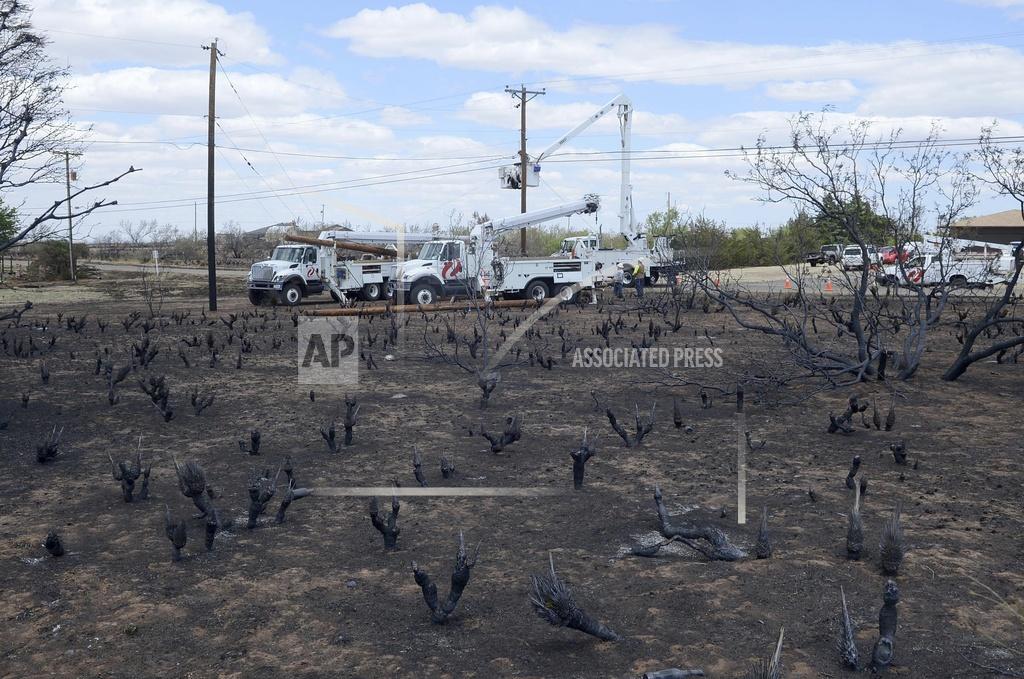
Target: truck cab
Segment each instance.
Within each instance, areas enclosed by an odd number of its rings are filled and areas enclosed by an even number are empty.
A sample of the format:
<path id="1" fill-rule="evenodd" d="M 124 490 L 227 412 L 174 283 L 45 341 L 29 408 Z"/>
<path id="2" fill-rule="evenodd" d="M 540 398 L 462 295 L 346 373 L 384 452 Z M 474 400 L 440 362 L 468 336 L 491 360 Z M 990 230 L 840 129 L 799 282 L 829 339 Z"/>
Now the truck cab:
<path id="1" fill-rule="evenodd" d="M 401 264 L 396 276 L 406 296 L 407 303 L 426 305 L 435 303 L 439 297 L 461 296 L 469 293 L 470 279 L 478 274 L 478 266 L 475 253 L 468 243 L 461 240 L 434 240 L 423 244 L 417 257 Z"/>
<path id="2" fill-rule="evenodd" d="M 295 305 L 306 295 L 320 293 L 323 289 L 318 258 L 318 248 L 305 245 L 281 245 L 274 248 L 271 258 L 252 264 L 247 280 L 247 285 L 250 302 L 257 305 L 270 300 L 275 300 L 288 305 Z"/>

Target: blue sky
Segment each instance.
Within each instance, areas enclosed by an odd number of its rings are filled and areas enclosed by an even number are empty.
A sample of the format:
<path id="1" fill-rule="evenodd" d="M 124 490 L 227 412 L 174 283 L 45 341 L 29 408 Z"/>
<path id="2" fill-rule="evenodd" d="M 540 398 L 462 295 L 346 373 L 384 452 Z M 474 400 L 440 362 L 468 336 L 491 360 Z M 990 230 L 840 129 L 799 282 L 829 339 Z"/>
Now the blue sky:
<path id="1" fill-rule="evenodd" d="M 201 229 L 205 188 L 206 53 L 197 47 L 216 35 L 225 54 L 218 85 L 217 225 L 232 221 L 250 229 L 295 218 L 318 221 L 322 205 L 329 220 L 371 225 L 445 223 L 476 210 L 495 216 L 518 212 L 518 194 L 498 189 L 496 166 L 510 161 L 518 146 L 518 113 L 502 88 L 524 81 L 548 92 L 530 104 L 530 151 L 535 153 L 620 91 L 633 99 L 634 195 L 638 219 L 667 202 L 737 225 L 780 223 L 793 208 L 759 203 L 756 188 L 725 178 L 725 169 L 742 170 L 740 159 L 700 157 L 703 150 L 753 144 L 759 134 L 783 141 L 788 119 L 798 111 L 828 108 L 839 126 L 867 117 L 879 135 L 900 127 L 906 139 L 920 139 L 936 121 L 950 138 L 975 138 L 983 124 L 998 119 L 1001 134 L 1024 134 L 1024 93 L 1018 92 L 1024 63 L 1024 0 L 978 0 L 886 3 L 526 2 L 503 6 L 464 2 L 420 3 L 215 2 L 208 0 L 36 0 L 35 23 L 51 33 L 53 57 L 73 69 L 67 104 L 90 144 L 81 166 L 82 181 L 100 180 L 131 164 L 145 169 L 104 194 L 122 203 L 89 221 L 94 237 L 115 230 L 122 220 L 154 220 L 190 232 L 197 202 Z M 565 148 L 571 155 L 544 166 L 542 186 L 530 192 L 530 206 L 541 207 L 596 192 L 604 197 L 603 222 L 614 225 L 618 199 L 618 165 L 609 153 L 617 147 L 617 128 L 611 115 Z M 50 202 L 61 187 L 45 186 L 19 196 L 29 208 Z M 989 195 L 973 212 L 1003 210 L 1005 205 Z"/>

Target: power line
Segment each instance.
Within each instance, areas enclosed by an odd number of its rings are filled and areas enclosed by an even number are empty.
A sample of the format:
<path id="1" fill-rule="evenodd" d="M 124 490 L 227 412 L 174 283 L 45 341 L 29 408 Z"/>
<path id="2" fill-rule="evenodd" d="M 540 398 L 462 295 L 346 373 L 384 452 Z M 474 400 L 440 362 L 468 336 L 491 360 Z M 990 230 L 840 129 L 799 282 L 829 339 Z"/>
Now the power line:
<path id="1" fill-rule="evenodd" d="M 295 185 L 279 157 L 274 152 L 269 141 L 260 129 L 237 89 L 231 80 L 230 76 L 222 64 L 218 61 L 218 65 L 223 73 L 230 87 L 236 96 L 243 109 L 269 150 L 292 188 L 296 189 Z M 300 195 L 299 200 L 309 214 L 312 222 L 315 222 L 315 216 L 307 203 Z"/>

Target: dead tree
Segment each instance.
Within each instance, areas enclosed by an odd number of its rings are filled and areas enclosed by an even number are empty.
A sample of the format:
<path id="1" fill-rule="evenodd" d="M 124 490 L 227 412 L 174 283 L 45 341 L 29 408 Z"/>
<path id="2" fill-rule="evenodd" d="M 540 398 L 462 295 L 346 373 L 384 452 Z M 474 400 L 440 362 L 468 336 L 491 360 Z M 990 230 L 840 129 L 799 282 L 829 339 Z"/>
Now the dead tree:
<path id="1" fill-rule="evenodd" d="M 907 465 L 907 454 L 905 442 L 903 440 L 890 444 L 890 450 L 893 454 L 894 460 L 897 465 Z"/>
<path id="2" fill-rule="evenodd" d="M 130 363 L 115 371 L 112 364 L 108 362 L 105 367 L 108 386 L 108 404 L 113 405 L 118 403 L 121 396 L 117 393 L 116 388 L 119 383 L 125 380 L 130 373 L 133 367 Z"/>
<path id="3" fill-rule="evenodd" d="M 596 637 L 604 641 L 619 641 L 619 635 L 581 609 L 576 602 L 570 587 L 557 576 L 554 565 L 553 556 L 549 555 L 550 561 L 550 573 L 538 576 L 531 576 L 532 586 L 530 601 L 536 614 L 551 625 L 568 627 Z"/>
<path id="4" fill-rule="evenodd" d="M 196 416 L 200 416 L 202 412 L 213 404 L 215 397 L 214 393 L 200 393 L 197 388 L 192 390 L 190 397 L 190 401 Z M 186 367 L 190 367 L 189 366 L 186 359 Z"/>
<path id="5" fill-rule="evenodd" d="M 261 434 L 260 429 L 255 429 L 250 432 L 250 440 L 247 444 L 245 440 L 238 440 L 238 443 L 240 451 L 255 456 L 260 454 Z"/>
<path id="6" fill-rule="evenodd" d="M 313 490 L 308 488 L 298 488 L 294 487 L 294 480 L 289 477 L 289 482 L 285 493 L 275 518 L 275 523 L 280 524 L 285 521 L 285 514 L 293 501 L 306 497 L 312 494 Z"/>
<path id="7" fill-rule="evenodd" d="M 852 422 L 854 415 L 864 413 L 869 405 L 868 403 L 861 403 L 856 395 L 851 395 L 848 399 L 846 410 L 840 416 L 836 417 L 832 412 L 828 412 L 830 423 L 828 429 L 828 433 L 834 433 L 839 432 L 845 434 L 849 434 L 853 432 Z"/>
<path id="8" fill-rule="evenodd" d="M 509 415 L 506 418 L 504 431 L 499 435 L 490 435 L 484 428 L 481 422 L 480 435 L 487 439 L 490 444 L 490 449 L 492 453 L 501 452 L 504 448 L 512 443 L 519 441 L 521 437 L 521 430 L 520 421 L 518 415 Z"/>
<path id="9" fill-rule="evenodd" d="M 571 452 L 571 456 L 573 463 L 573 479 L 574 489 L 578 490 L 582 488 L 584 479 L 585 469 L 586 462 L 596 453 L 596 448 L 589 443 L 586 429 L 579 449 Z"/>
<path id="10" fill-rule="evenodd" d="M 400 508 L 400 504 L 397 496 L 393 495 L 391 505 L 391 512 L 386 518 L 380 510 L 378 501 L 376 497 L 371 498 L 369 505 L 369 512 L 373 527 L 379 531 L 383 537 L 384 545 L 386 550 L 393 550 L 397 549 L 397 540 L 401 530 L 397 525 L 397 521 Z"/>
<path id="11" fill-rule="evenodd" d="M 45 54 L 49 39 L 31 25 L 31 9 L 19 0 L 8 0 L 0 4 L 0 141 L 0 191 L 4 196 L 41 183 L 51 183 L 65 176 L 65 159 L 77 157 L 83 148 L 81 136 L 64 105 L 69 69 L 56 64 Z M 0 238 L 0 254 L 18 245 L 24 245 L 49 237 L 58 224 L 67 219 L 73 222 L 96 210 L 117 203 L 103 199 L 91 203 L 84 194 L 110 185 L 136 169 L 130 168 L 127 172 L 99 184 L 79 186 L 35 215 L 20 214 L 15 228 Z"/>
<path id="12" fill-rule="evenodd" d="M 847 489 L 854 489 L 856 483 L 855 478 L 861 464 L 861 458 L 859 455 L 855 455 L 852 460 L 851 467 L 845 481 Z"/>
<path id="13" fill-rule="evenodd" d="M 1000 295 L 988 302 L 984 314 L 972 323 L 963 325 L 961 348 L 957 356 L 941 378 L 947 381 L 955 381 L 964 374 L 971 365 L 988 357 L 1024 344 L 1024 335 L 1019 330 L 1004 334 L 1003 330 L 1019 327 L 1021 319 L 1017 312 L 1020 299 L 1014 293 L 1024 268 L 1024 251 L 1019 243 L 1013 253 L 1015 262 L 1012 273 Z M 993 139 L 993 127 L 987 127 L 982 132 L 976 156 L 986 170 L 977 177 L 993 188 L 998 194 L 1009 197 L 1016 201 L 1024 216 L 1024 150 L 1019 147 L 1006 148 Z M 994 338 L 988 346 L 976 348 L 979 338 Z"/>
<path id="14" fill-rule="evenodd" d="M 262 474 L 256 471 L 251 474 L 248 489 L 250 501 L 248 516 L 247 529 L 254 529 L 258 524 L 259 518 L 265 510 L 266 506 L 276 493 L 277 483 L 281 472 L 280 467 L 271 480 L 269 469 L 265 469 Z"/>
<path id="15" fill-rule="evenodd" d="M 784 628 L 781 627 L 779 637 L 774 652 L 770 658 L 755 664 L 747 673 L 746 679 L 782 679 L 782 671 L 781 654 L 784 636 Z"/>
<path id="16" fill-rule="evenodd" d="M 892 576 L 897 576 L 905 554 L 904 537 L 901 522 L 901 505 L 898 501 L 890 517 L 883 526 L 880 542 L 879 553 L 880 562 L 883 573 Z"/>
<path id="17" fill-rule="evenodd" d="M 879 674 L 890 666 L 893 658 L 895 635 L 897 630 L 898 616 L 896 607 L 900 600 L 899 590 L 895 582 L 888 580 L 883 595 L 883 605 L 879 613 L 879 637 L 873 649 L 870 667 L 873 673 Z"/>
<path id="18" fill-rule="evenodd" d="M 45 464 L 58 456 L 59 452 L 59 446 L 63 431 L 63 427 L 58 431 L 55 424 L 48 438 L 36 446 L 37 454 L 37 462 L 40 464 Z"/>
<path id="19" fill-rule="evenodd" d="M 173 418 L 174 414 L 173 409 L 169 402 L 169 389 L 166 384 L 166 376 L 162 375 L 157 377 L 153 376 L 149 377 L 148 381 L 139 380 L 140 388 L 149 396 L 154 405 L 161 414 L 165 422 L 169 422 Z"/>
<path id="20" fill-rule="evenodd" d="M 855 497 L 853 506 L 848 516 L 848 526 L 846 542 L 847 557 L 851 560 L 859 560 L 862 552 L 864 543 L 863 528 L 860 512 L 861 484 L 855 484 Z"/>
<path id="21" fill-rule="evenodd" d="M 453 478 L 456 471 L 454 461 L 451 457 L 442 455 L 440 462 L 442 478 L 447 480 Z"/>
<path id="22" fill-rule="evenodd" d="M 659 529 L 664 538 L 675 539 L 702 554 L 710 560 L 734 561 L 747 557 L 746 553 L 731 543 L 726 535 L 719 529 L 711 525 L 699 526 L 675 526 L 671 524 L 669 516 L 663 503 L 660 487 L 656 486 L 654 497 L 659 519 Z"/>
<path id="23" fill-rule="evenodd" d="M 145 500 L 148 496 L 148 482 L 151 470 L 151 466 L 143 470 L 142 465 L 141 438 L 134 463 L 130 465 L 127 460 L 116 463 L 108 452 L 108 458 L 111 464 L 112 475 L 115 481 L 120 482 L 123 498 L 126 503 L 133 502 L 135 485 L 140 476 L 144 476 L 142 489 L 140 493 L 140 499 Z"/>
<path id="24" fill-rule="evenodd" d="M 840 655 L 841 661 L 844 667 L 855 671 L 860 669 L 859 653 L 855 641 L 855 634 L 847 606 L 844 590 L 841 586 L 841 609 L 838 634 L 836 641 L 836 647 Z"/>
<path id="25" fill-rule="evenodd" d="M 412 459 L 414 472 L 414 477 L 421 487 L 427 487 L 427 481 L 422 469 L 422 460 L 418 449 L 414 447 Z"/>
<path id="26" fill-rule="evenodd" d="M 181 551 L 185 546 L 187 542 L 187 528 L 186 521 L 173 522 L 168 506 L 165 503 L 165 514 L 164 519 L 165 535 L 171 543 L 172 549 L 172 561 L 176 562 L 181 560 Z"/>
<path id="27" fill-rule="evenodd" d="M 55 531 L 49 531 L 44 542 L 44 547 L 51 556 L 58 557 L 65 555 L 65 549 L 59 534 Z"/>
<path id="28" fill-rule="evenodd" d="M 320 433 L 325 442 L 330 453 L 334 453 L 338 452 L 338 446 L 336 438 L 336 430 L 335 421 L 332 420 L 328 428 L 320 427 Z"/>
<path id="29" fill-rule="evenodd" d="M 468 559 L 462 531 L 459 532 L 459 546 L 454 567 L 452 572 L 450 590 L 444 603 L 439 606 L 437 587 L 431 580 L 428 573 L 418 567 L 415 561 L 411 562 L 415 581 L 421 589 L 425 601 L 431 612 L 432 623 L 443 624 L 454 612 L 470 578 L 471 570 L 475 565 L 479 552 L 479 543 L 472 559 Z"/>
<path id="30" fill-rule="evenodd" d="M 345 401 L 346 409 L 345 418 L 343 422 L 344 430 L 344 444 L 346 447 L 352 445 L 353 429 L 356 424 L 360 407 L 355 399 L 345 395 Z"/>
<path id="31" fill-rule="evenodd" d="M 218 510 L 214 507 L 211 512 L 207 515 L 205 523 L 205 547 L 207 552 L 212 551 L 217 533 L 221 530 L 221 523 Z"/>
<path id="32" fill-rule="evenodd" d="M 768 510 L 766 506 L 762 510 L 761 518 L 754 552 L 757 559 L 766 559 L 771 557 L 773 551 L 768 532 L 768 526 L 767 522 L 768 514 Z"/>
<path id="33" fill-rule="evenodd" d="M 211 511 L 213 507 L 209 497 L 210 493 L 204 471 L 197 461 L 190 461 L 182 465 L 174 460 L 175 469 L 180 490 L 184 496 L 191 499 L 200 512 L 197 518 L 205 518 Z"/>
<path id="34" fill-rule="evenodd" d="M 635 403 L 635 413 L 634 417 L 636 429 L 635 435 L 631 437 L 624 427 L 619 423 L 614 413 L 610 408 L 606 409 L 606 415 L 612 428 L 623 440 L 627 448 L 639 447 L 642 443 L 644 438 L 652 431 L 654 425 L 656 404 L 652 404 L 651 409 L 646 419 L 642 418 L 639 410 L 639 406 Z"/>

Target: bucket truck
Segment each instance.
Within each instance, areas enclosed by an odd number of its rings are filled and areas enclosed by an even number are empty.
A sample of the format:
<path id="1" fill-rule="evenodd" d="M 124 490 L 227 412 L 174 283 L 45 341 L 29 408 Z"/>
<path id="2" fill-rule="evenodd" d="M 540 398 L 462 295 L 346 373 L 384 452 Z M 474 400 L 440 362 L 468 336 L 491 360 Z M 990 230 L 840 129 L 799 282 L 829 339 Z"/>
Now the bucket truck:
<path id="1" fill-rule="evenodd" d="M 598 211 L 600 200 L 597 195 L 589 194 L 579 201 L 489 221 L 475 226 L 468 239 L 435 240 L 424 244 L 417 258 L 403 263 L 399 267 L 398 278 L 407 303 L 428 305 L 449 297 L 488 296 L 519 296 L 539 301 L 556 294 L 569 301 L 573 295 L 572 285 L 579 284 L 586 289 L 592 287 L 596 272 L 594 262 L 586 258 L 525 258 L 499 257 L 495 251 L 495 239 L 502 233 L 574 214 L 589 214 Z"/>
<path id="2" fill-rule="evenodd" d="M 322 231 L 317 239 L 288 233 L 283 239 L 290 244 L 276 247 L 270 258 L 252 265 L 247 280 L 248 297 L 251 303 L 277 302 L 288 305 L 298 304 L 303 297 L 329 292 L 336 301 L 342 302 L 352 297 L 372 302 L 392 295 L 394 288 L 397 250 L 400 234 L 393 232 Z M 407 233 L 400 239 L 403 243 L 416 247 L 433 238 L 428 234 Z M 339 251 L 363 252 L 363 258 L 357 259 L 339 257 Z"/>
<path id="3" fill-rule="evenodd" d="M 672 252 L 667 238 L 657 238 L 653 249 L 648 247 L 646 233 L 637 226 L 634 219 L 630 173 L 632 102 L 627 96 L 619 94 L 544 150 L 528 164 L 526 179 L 529 185 L 537 185 L 543 161 L 604 116 L 614 110 L 619 118 L 621 166 L 619 212 L 619 234 L 625 241 L 624 247 L 614 248 L 610 246 L 611 239 L 600 233 L 563 239 L 560 249 L 551 256 L 562 258 L 586 258 L 594 261 L 599 277 L 609 280 L 613 275 L 617 264 L 624 264 L 624 282 L 629 285 L 634 265 L 639 262 L 643 263 L 649 283 L 655 283 L 672 262 Z M 499 174 L 503 188 L 518 188 L 518 165 L 500 168 Z"/>

